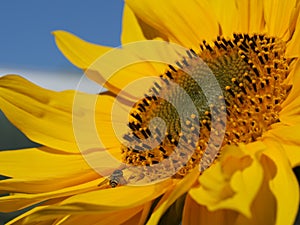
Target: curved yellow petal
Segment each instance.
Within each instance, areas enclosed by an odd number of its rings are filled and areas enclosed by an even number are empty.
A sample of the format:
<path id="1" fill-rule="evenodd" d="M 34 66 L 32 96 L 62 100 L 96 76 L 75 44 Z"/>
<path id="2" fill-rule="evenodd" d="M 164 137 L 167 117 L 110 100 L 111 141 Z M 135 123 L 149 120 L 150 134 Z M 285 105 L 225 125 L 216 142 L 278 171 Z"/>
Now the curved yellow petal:
<path id="1" fill-rule="evenodd" d="M 1 163 L 6 167 L 0 168 L 0 174 L 5 175 L 10 179 L 0 180 L 0 192 L 8 193 L 9 192 L 15 195 L 1 198 L 0 202 L 7 202 L 8 205 L 19 200 L 18 204 L 11 205 L 8 207 L 23 207 L 33 201 L 36 202 L 47 199 L 56 198 L 60 196 L 67 196 L 99 188 L 98 184 L 105 180 L 102 176 L 109 176 L 112 172 L 120 167 L 120 161 L 115 157 L 119 152 L 119 148 L 115 149 L 110 149 L 109 152 L 99 149 L 87 150 L 81 155 L 73 155 L 56 153 L 51 149 L 41 147 L 39 148 L 14 151 L 5 151 L 1 152 Z M 22 195 L 17 193 L 28 193 L 31 195 Z M 114 160 L 108 160 L 109 154 Z M 95 178 L 100 180 L 94 182 Z M 35 161 L 31 160 L 34 156 Z M 27 161 L 22 160 L 27 159 Z"/>
<path id="2" fill-rule="evenodd" d="M 170 64 L 177 68 L 176 62 L 182 61 L 184 57 L 187 57 L 187 49 L 177 44 L 167 42 L 159 40 L 154 40 L 150 41 L 143 41 L 130 43 L 126 45 L 123 45 L 121 49 L 115 49 L 108 52 L 100 58 L 86 71 L 86 75 L 91 79 L 114 92 L 116 95 L 135 100 L 139 99 L 140 97 L 144 97 L 145 91 L 149 90 L 153 85 L 154 81 L 159 82 L 159 75 L 166 72 L 168 64 Z M 143 92 L 138 95 L 136 93 L 136 89 Z"/>
<path id="3" fill-rule="evenodd" d="M 13 219 L 7 222 L 5 225 L 31 225 L 38 224 L 34 221 L 26 221 L 27 217 L 31 214 L 35 212 L 37 210 L 41 208 L 45 207 L 47 206 L 39 206 L 25 212 Z M 59 218 L 43 221 L 39 221 L 38 225 L 39 224 L 44 225 L 54 225 L 57 220 L 58 219 L 63 219 L 63 217 L 61 217 Z"/>
<path id="4" fill-rule="evenodd" d="M 263 140 L 268 137 L 272 137 L 275 139 L 273 140 L 278 140 L 283 144 L 290 144 L 299 145 L 299 134 L 300 124 L 298 124 L 293 126 L 289 126 L 281 125 L 275 126 L 263 135 Z"/>
<path id="5" fill-rule="evenodd" d="M 112 74 L 107 74 L 102 71 L 106 68 L 100 68 L 95 65 L 97 61 L 101 60 L 101 56 L 108 52 L 112 50 L 115 52 L 122 52 L 121 49 L 115 49 L 94 44 L 87 42 L 68 32 L 64 31 L 57 31 L 53 32 L 57 46 L 67 59 L 71 62 L 76 66 L 86 71 L 86 75 L 91 79 L 101 85 L 116 93 L 120 91 L 124 85 L 129 83 L 133 80 L 138 79 L 135 77 L 139 77 L 147 71 L 148 75 L 151 75 L 152 67 L 148 68 L 144 65 L 131 66 L 127 71 L 121 70 L 121 76 L 125 79 L 119 79 L 120 77 L 114 81 L 108 81 L 109 77 L 106 76 L 112 76 Z M 115 58 L 112 60 L 120 60 L 122 59 Z M 115 70 L 119 70 L 121 68 L 115 68 Z M 118 55 L 121 57 L 123 55 Z M 113 62 L 111 60 L 110 64 Z M 157 75 L 157 72 L 154 73 Z"/>
<path id="6" fill-rule="evenodd" d="M 124 44 L 136 41 L 144 40 L 146 39 L 144 35 L 140 25 L 136 17 L 130 8 L 125 4 L 124 7 L 123 14 L 122 27 L 122 31 L 121 40 L 122 44 Z"/>
<path id="7" fill-rule="evenodd" d="M 98 190 L 76 195 L 69 198 L 55 205 L 49 206 L 36 211 L 27 218 L 28 220 L 39 221 L 47 220 L 61 216 L 65 215 L 69 215 L 86 214 L 86 212 L 93 213 L 103 214 L 107 213 L 111 213 L 143 205 L 156 198 L 165 192 L 169 187 L 171 183 L 170 179 L 160 183 L 146 186 L 127 186 L 115 188 L 105 189 Z"/>
<path id="8" fill-rule="evenodd" d="M 144 77 L 151 76 L 156 76 L 162 73 L 166 66 L 164 65 L 155 65 L 159 63 L 144 62 L 148 60 L 143 58 L 143 53 L 137 56 L 129 53 L 119 48 L 113 48 L 105 47 L 87 42 L 66 31 L 56 31 L 53 32 L 58 47 L 65 56 L 76 66 L 84 70 L 87 77 L 104 87 L 117 94 L 122 89 L 131 82 Z M 133 31 L 130 35 L 125 32 L 124 37 L 128 42 L 134 40 L 138 41 L 142 34 L 138 34 L 139 31 Z M 134 19 L 130 11 L 125 9 L 125 24 L 131 24 Z M 132 59 L 129 64 L 125 62 L 128 58 Z M 133 24 L 136 30 L 138 29 L 136 24 Z M 136 63 L 137 61 L 142 62 L 144 63 Z"/>
<path id="9" fill-rule="evenodd" d="M 235 222 L 237 218 L 238 214 L 236 211 L 230 210 L 225 210 L 209 211 L 206 206 L 199 205 L 189 194 L 186 198 L 185 205 L 183 213 L 182 225 L 193 225 L 206 224 L 227 225 L 235 225 Z"/>
<path id="10" fill-rule="evenodd" d="M 183 220 L 187 225 L 189 221 L 192 225 L 204 220 L 206 224 L 260 225 L 287 224 L 292 224 L 297 213 L 299 197 L 299 190 L 297 181 L 291 169 L 280 145 L 270 140 L 264 140 L 264 142 L 256 142 L 245 146 L 241 145 L 241 151 L 234 152 L 232 147 L 229 152 L 225 153 L 225 157 L 221 157 L 220 162 L 221 166 L 219 171 L 223 173 L 227 181 L 234 178 L 237 173 L 236 169 L 241 169 L 245 171 L 249 168 L 253 167 L 254 163 L 259 165 L 261 172 L 255 171 L 248 175 L 238 179 L 240 186 L 243 190 L 234 187 L 238 187 L 236 182 L 229 182 L 233 191 L 231 195 L 224 196 L 224 193 L 228 193 L 228 187 L 221 185 L 220 179 L 216 173 L 205 173 L 199 178 L 200 186 L 192 189 L 190 192 L 190 197 L 196 201 L 194 202 L 187 198 L 186 208 L 184 212 Z M 230 202 L 237 196 L 247 189 L 248 194 L 254 193 L 249 203 L 247 195 L 237 201 L 236 200 L 233 206 Z M 189 219 L 191 207 L 198 208 L 199 212 L 195 219 Z M 246 149 L 252 156 L 252 163 L 244 159 L 245 152 Z M 258 182 L 258 189 L 255 187 L 257 182 L 252 177 L 263 178 L 262 182 Z M 249 214 L 242 209 L 245 202 L 248 202 L 248 206 Z M 232 156 L 237 156 L 240 155 L 237 162 Z M 222 192 L 217 191 L 221 187 Z M 202 196 L 201 191 L 205 193 Z M 225 203 L 223 207 L 221 202 Z M 217 206 L 212 207 L 212 204 Z"/>
<path id="11" fill-rule="evenodd" d="M 90 215 L 88 211 L 86 215 L 68 215 L 61 219 L 56 222 L 55 225 L 72 225 L 76 224 L 85 225 L 108 225 L 112 224 L 129 225 L 143 225 L 145 222 L 145 215 L 148 216 L 144 212 L 148 213 L 149 210 L 151 205 L 151 201 L 143 206 L 140 206 L 119 211 L 111 213 L 103 214 L 100 215 L 96 213 Z"/>
<path id="12" fill-rule="evenodd" d="M 97 60 L 106 53 L 114 48 L 102 46 L 87 42 L 72 34 L 68 32 L 60 30 L 52 32 L 55 38 L 56 44 L 59 49 L 70 62 L 79 68 L 84 70 L 88 70 Z M 101 71 L 100 73 L 98 67 L 96 71 L 90 70 L 85 73 L 91 79 L 101 85 L 104 86 L 110 90 L 117 93 L 120 89 L 119 87 L 116 91 L 115 87 L 110 85 L 107 81 L 106 77 L 103 78 Z M 119 50 L 114 50 L 117 51 Z"/>
<path id="13" fill-rule="evenodd" d="M 122 32 L 121 39 L 122 45 L 129 43 L 140 41 L 156 39 L 160 39 L 167 40 L 167 39 L 164 34 L 158 31 L 152 27 L 148 25 L 138 18 L 136 16 L 134 13 L 126 3 L 124 6 L 122 25 Z M 152 65 L 151 66 L 155 68 L 156 73 L 153 73 L 157 75 L 157 74 L 161 73 L 165 70 L 166 66 L 159 63 L 151 62 L 147 63 Z M 129 71 L 127 76 L 131 76 L 130 75 Z"/>
<path id="14" fill-rule="evenodd" d="M 275 173 L 275 176 L 270 179 L 269 183 L 270 189 L 274 195 L 276 199 L 276 205 L 277 209 L 276 214 L 276 225 L 287 224 L 293 224 L 296 217 L 299 205 L 299 185 L 286 157 L 284 152 L 279 143 L 273 142 L 275 141 L 263 141 L 268 147 L 266 151 L 265 150 L 263 154 L 265 155 L 276 164 L 276 170 L 266 163 L 263 163 L 267 170 Z"/>
<path id="15" fill-rule="evenodd" d="M 296 125 L 290 126 L 279 126 L 275 127 L 267 132 L 263 135 L 262 141 L 279 141 L 289 160 L 291 165 L 289 166 L 293 167 L 298 166 L 300 165 L 300 141 L 299 136 L 300 124 Z"/>
<path id="16" fill-rule="evenodd" d="M 287 2 L 279 0 L 265 0 L 264 2 L 263 0 L 264 8 L 264 18 L 266 22 L 267 33 L 272 36 L 283 38 L 285 37 L 287 39 L 289 38 L 290 30 L 289 32 L 290 19 L 296 6 L 296 0 L 292 0 Z"/>
<path id="17" fill-rule="evenodd" d="M 13 195 L 5 196 L 0 198 L 0 212 L 10 212 L 22 209 L 32 205 L 38 203 L 52 199 L 60 199 L 62 200 L 70 196 L 86 192 L 95 190 L 99 189 L 98 184 L 105 180 L 107 178 L 102 178 L 98 179 L 95 175 L 95 177 L 89 177 L 91 181 L 85 181 L 83 184 L 81 180 L 78 184 L 73 184 L 72 186 L 64 187 L 57 187 L 57 185 L 53 191 L 38 193 L 32 193 L 28 194 L 24 193 L 14 193 Z M 57 178 L 57 180 L 49 179 L 49 181 L 45 181 L 45 183 L 61 183 Z M 41 189 L 41 191 L 47 191 L 42 189 Z M 30 180 L 26 182 L 30 183 Z M 70 179 L 69 177 L 65 179 Z M 34 185 L 33 186 L 34 189 Z"/>
<path id="18" fill-rule="evenodd" d="M 236 211 L 228 209 L 210 210 L 205 206 L 197 204 L 192 197 L 188 196 L 186 202 L 184 211 L 182 224 L 185 225 L 210 224 L 227 225 L 273 225 L 275 222 L 275 214 L 269 214 L 268 211 L 275 212 L 274 208 L 275 204 L 274 201 L 270 203 L 269 197 L 273 197 L 269 189 L 265 189 L 268 191 L 264 192 L 260 190 L 251 207 L 253 217 L 248 218 L 241 214 Z M 274 205 L 270 204 L 273 203 Z"/>
<path id="19" fill-rule="evenodd" d="M 150 210 L 152 206 L 153 201 L 149 201 L 151 202 L 146 203 L 143 205 L 143 209 L 137 214 L 136 215 L 125 222 L 120 225 L 133 225 L 131 224 L 140 225 L 144 225 L 149 214 Z"/>
<path id="20" fill-rule="evenodd" d="M 143 208 L 142 206 L 138 206 L 133 208 L 122 210 L 116 212 L 104 214 L 100 212 L 99 214 L 95 213 L 93 214 L 87 211 L 85 215 L 69 215 L 55 223 L 55 225 L 72 225 L 76 224 L 85 225 L 101 225 L 122 224 L 126 224 L 127 220 L 129 222 L 137 222 L 133 219 L 137 218 L 136 215 L 139 215 Z M 36 223 L 41 221 L 38 220 L 32 220 L 30 220 Z M 130 223 L 133 224 L 138 224 L 136 223 Z M 26 221 L 30 221 L 29 219 Z"/>
<path id="21" fill-rule="evenodd" d="M 289 105 L 288 105 L 282 109 L 279 115 L 280 121 L 283 123 L 281 124 L 292 126 L 298 125 L 300 122 L 300 117 L 299 119 L 300 111 L 300 106 L 299 108 L 300 100 L 300 96 L 298 96 L 292 101 L 291 101 Z"/>
<path id="22" fill-rule="evenodd" d="M 60 30 L 58 30 L 53 32 L 57 46 L 67 59 L 71 62 L 76 66 L 82 69 L 87 69 L 93 62 L 112 48 L 98 45 L 87 42 L 68 32 Z"/>
<path id="23" fill-rule="evenodd" d="M 101 56 L 113 49 L 114 48 L 106 47 L 87 42 L 72 34 L 68 32 L 59 30 L 52 32 L 55 38 L 56 44 L 59 49 L 70 62 L 79 68 L 84 70 L 88 70 Z M 105 85 L 107 79 L 102 77 L 102 74 L 98 71 L 98 67 L 96 71 L 89 70 L 86 74 L 89 78 L 112 91 L 118 92 L 120 89 L 115 90 L 114 86 L 110 86 L 109 83 Z"/>
<path id="24" fill-rule="evenodd" d="M 148 40 L 157 39 L 157 38 L 162 39 L 167 41 L 168 40 L 164 32 L 160 32 L 147 24 L 135 15 L 134 13 L 127 4 L 125 4 L 123 13 L 122 30 L 121 41 L 123 45 L 127 43 L 148 39 Z"/>
<path id="25" fill-rule="evenodd" d="M 84 154 L 84 152 L 100 151 L 104 151 L 105 149 L 120 148 L 120 142 L 117 137 L 113 125 L 120 123 L 127 126 L 127 121 L 119 121 L 118 116 L 127 112 L 123 109 L 127 106 L 119 102 L 114 96 L 109 94 L 93 95 L 89 95 L 77 92 L 74 97 L 72 108 L 72 124 L 71 124 L 76 140 L 76 144 L 81 153 Z M 116 116 L 112 114 L 112 113 L 115 108 L 119 110 Z"/>
<path id="26" fill-rule="evenodd" d="M 241 214 L 236 218 L 236 224 L 254 225 L 271 225 L 275 224 L 276 218 L 276 205 L 277 205 L 275 197 L 271 191 L 269 183 L 272 178 L 273 178 L 276 171 L 276 165 L 270 160 L 263 156 L 260 156 L 260 163 L 263 168 L 264 178 L 262 183 L 251 205 L 251 212 L 252 216 L 249 218 Z"/>
<path id="27" fill-rule="evenodd" d="M 195 168 L 193 171 L 181 180 L 176 183 L 173 187 L 170 187 L 169 191 L 166 193 L 164 195 L 161 199 L 151 215 L 150 219 L 148 220 L 147 225 L 155 225 L 157 224 L 164 213 L 178 198 L 188 191 L 195 182 L 199 175 L 199 169 Z"/>
<path id="28" fill-rule="evenodd" d="M 93 95 L 70 91 L 57 92 L 44 89 L 32 83 L 21 77 L 14 75 L 0 77 L 0 108 L 11 122 L 27 136 L 31 140 L 51 148 L 67 153 L 80 153 L 79 150 L 94 148 L 99 148 L 103 147 L 99 141 L 94 119 L 96 114 L 100 117 L 108 118 L 110 115 L 109 107 L 114 100 L 114 97 L 105 94 L 101 95 Z M 104 124 L 109 122 L 107 120 L 100 123 L 105 131 Z M 80 130 L 80 133 L 73 133 Z M 98 102 L 97 107 L 94 104 Z M 80 134 L 80 140 L 77 139 Z"/>
<path id="29" fill-rule="evenodd" d="M 81 155 L 59 154 L 48 152 L 45 147 L 37 148 L 11 151 L 0 151 L 0 174 L 10 177 L 10 179 L 2 180 L 0 182 L 0 190 L 9 192 L 32 193 L 38 193 L 52 191 L 90 181 L 91 179 L 95 179 L 99 177 L 99 175 L 89 167 L 84 159 Z"/>
<path id="30" fill-rule="evenodd" d="M 136 15 L 142 20 L 159 31 L 166 34 L 169 41 L 174 42 L 188 48 L 198 48 L 199 43 L 204 39 L 209 40 L 215 39 L 219 32 L 218 24 L 213 14 L 207 1 L 189 1 L 189 3 L 172 0 L 168 1 L 161 1 L 157 0 L 153 1 L 145 0 L 147 1 L 137 1 L 127 0 L 126 2 Z"/>
<path id="31" fill-rule="evenodd" d="M 131 55 L 131 53 L 124 51 L 115 50 L 106 55 L 106 59 L 97 61 L 94 65 L 85 72 L 85 75 L 92 80 L 108 89 L 112 92 L 117 95 L 123 95 L 123 97 L 136 100 L 136 97 L 133 93 L 129 94 L 123 90 L 131 91 L 128 87 L 136 82 L 141 83 L 144 78 L 152 77 L 157 77 L 163 72 L 158 72 L 155 67 L 145 60 L 135 56 Z M 108 65 L 107 63 L 117 57 L 112 64 Z M 145 83 L 144 90 L 147 90 L 147 88 L 150 84 Z M 162 71 L 167 67 L 163 64 Z M 107 65 L 111 68 L 106 68 L 102 65 Z"/>
<path id="32" fill-rule="evenodd" d="M 284 149 L 284 150 L 286 154 L 289 159 L 290 165 L 293 169 L 294 168 L 298 166 L 300 166 L 300 147 L 296 145 L 285 144 L 281 144 Z"/>
<path id="33" fill-rule="evenodd" d="M 93 213 L 87 212 L 82 215 L 73 215 L 59 216 L 56 218 L 42 221 L 38 219 L 31 219 L 27 217 L 32 214 L 36 211 L 44 207 L 44 206 L 41 207 L 37 207 L 8 222 L 7 225 L 17 225 L 21 224 L 32 225 L 36 224 L 47 225 L 47 224 L 54 225 L 72 225 L 76 224 L 85 225 L 108 225 L 112 224 L 129 225 L 140 225 L 144 224 L 139 222 L 142 213 L 145 208 L 144 206 L 140 206 L 132 208 L 122 210 L 111 213 L 97 213 L 91 214 Z"/>
<path id="34" fill-rule="evenodd" d="M 223 149 L 224 154 L 221 158 L 220 161 L 209 168 L 199 177 L 200 186 L 193 188 L 189 192 L 191 196 L 198 204 L 207 206 L 209 210 L 230 209 L 238 212 L 249 218 L 251 217 L 251 205 L 261 185 L 263 177 L 263 170 L 255 154 L 263 149 L 263 146 L 255 144 L 247 145 L 247 150 L 245 145 L 238 147 L 229 146 Z M 252 150 L 251 153 L 247 151 Z"/>
<path id="35" fill-rule="evenodd" d="M 27 136 L 32 140 L 38 143 L 67 152 L 77 152 L 76 142 L 72 130 L 72 107 L 74 92 L 72 91 L 56 92 L 47 90 L 37 86 L 21 77 L 14 75 L 0 77 L 0 108 L 11 122 Z"/>

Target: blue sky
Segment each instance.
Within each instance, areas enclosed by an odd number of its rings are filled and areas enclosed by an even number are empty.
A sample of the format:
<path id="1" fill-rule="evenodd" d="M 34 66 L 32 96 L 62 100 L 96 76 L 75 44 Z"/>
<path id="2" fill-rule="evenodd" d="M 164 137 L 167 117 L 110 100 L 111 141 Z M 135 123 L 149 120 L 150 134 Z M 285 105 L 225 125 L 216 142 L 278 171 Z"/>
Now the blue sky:
<path id="1" fill-rule="evenodd" d="M 120 46 L 120 40 L 123 0 L 92 0 L 80 1 L 76 0 L 72 1 L 60 0 L 28 0 L 24 1 L 10 0 L 0 1 L 0 76 L 10 73 L 18 74 L 43 87 L 55 90 L 71 89 L 75 89 L 78 82 L 83 73 L 74 67 L 59 51 L 56 46 L 51 32 L 58 29 L 67 30 L 88 41 L 100 44 L 112 46 Z M 31 145 L 29 141 L 6 120 L 0 110 L 0 149 L 19 148 Z"/>
<path id="2" fill-rule="evenodd" d="M 120 45 L 120 38 L 123 0 L 94 0 L 80 1 L 76 0 L 72 1 L 60 0 L 28 0 L 24 1 L 10 0 L 10 1 L 0 1 L 0 68 L 25 68 L 44 70 L 72 70 L 73 66 L 63 57 L 56 47 L 51 32 L 58 29 L 61 29 L 69 31 L 84 39 L 95 43 L 116 46 Z"/>

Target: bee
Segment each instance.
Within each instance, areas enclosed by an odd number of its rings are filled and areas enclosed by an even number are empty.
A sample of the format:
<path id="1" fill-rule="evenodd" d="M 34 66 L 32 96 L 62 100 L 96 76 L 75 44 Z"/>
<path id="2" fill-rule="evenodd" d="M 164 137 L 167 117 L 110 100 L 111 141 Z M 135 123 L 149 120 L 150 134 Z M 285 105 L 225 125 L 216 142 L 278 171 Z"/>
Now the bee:
<path id="1" fill-rule="evenodd" d="M 121 170 L 115 170 L 112 174 L 109 179 L 109 183 L 112 188 L 113 188 L 119 185 L 122 180 L 123 182 L 124 177 L 123 176 L 123 171 Z"/>
<path id="2" fill-rule="evenodd" d="M 98 185 L 98 186 L 102 186 L 103 184 L 107 183 L 113 188 L 117 187 L 119 185 L 125 184 L 126 182 L 123 175 L 123 171 L 119 169 L 114 171 L 113 172 L 109 177 L 110 178 L 107 178 L 99 184 Z"/>

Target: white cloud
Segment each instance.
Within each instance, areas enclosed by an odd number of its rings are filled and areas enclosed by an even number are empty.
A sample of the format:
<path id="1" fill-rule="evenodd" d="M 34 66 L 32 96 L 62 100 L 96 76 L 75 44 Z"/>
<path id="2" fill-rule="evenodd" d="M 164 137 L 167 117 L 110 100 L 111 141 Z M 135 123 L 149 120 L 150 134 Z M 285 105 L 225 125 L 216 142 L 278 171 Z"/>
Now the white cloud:
<path id="1" fill-rule="evenodd" d="M 0 76 L 3 76 L 7 74 L 17 74 L 44 88 L 59 91 L 63 90 L 76 89 L 89 93 L 98 93 L 101 91 L 105 90 L 100 86 L 89 80 L 82 74 L 62 71 L 46 71 L 30 69 L 24 69 L 16 68 L 18 69 L 10 68 L 0 68 Z"/>

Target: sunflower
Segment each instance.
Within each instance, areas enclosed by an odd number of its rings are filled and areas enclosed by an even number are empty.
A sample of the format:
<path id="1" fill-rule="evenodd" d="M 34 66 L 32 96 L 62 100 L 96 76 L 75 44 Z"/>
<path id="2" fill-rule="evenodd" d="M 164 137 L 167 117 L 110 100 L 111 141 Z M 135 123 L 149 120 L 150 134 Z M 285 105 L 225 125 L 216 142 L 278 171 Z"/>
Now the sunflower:
<path id="1" fill-rule="evenodd" d="M 146 40 L 158 40 L 179 45 L 191 50 L 177 63 L 177 67 L 151 62 L 134 64 L 118 71 L 111 79 L 103 72 L 103 68 L 92 67 L 99 57 L 109 52 L 112 48 L 88 43 L 65 31 L 54 31 L 57 46 L 74 65 L 84 70 L 87 76 L 107 88 L 108 92 L 94 95 L 73 91 L 56 92 L 43 89 L 16 75 L 3 76 L 0 80 L 0 105 L 7 118 L 33 141 L 43 145 L 36 148 L 0 152 L 0 174 L 8 178 L 0 181 L 0 191 L 9 195 L 0 198 L 0 212 L 10 212 L 32 206 L 28 210 L 7 224 L 177 224 L 242 224 L 293 224 L 299 206 L 299 187 L 292 168 L 298 166 L 300 161 L 300 143 L 297 132 L 300 128 L 299 65 L 300 46 L 298 41 L 300 29 L 299 5 L 297 1 L 194 1 L 176 2 L 172 0 L 136 1 L 127 0 L 124 7 L 122 44 Z M 204 72 L 193 60 L 199 56 L 216 78 L 223 94 L 220 99 L 225 103 L 226 120 L 217 120 L 224 130 L 224 138 L 219 146 L 214 138 L 211 144 L 213 148 L 218 149 L 218 158 L 210 157 L 208 140 L 211 133 L 218 131 L 212 125 L 212 115 L 215 109 L 204 101 L 204 93 L 185 71 L 190 69 L 200 75 Z M 188 93 L 199 115 L 190 114 L 183 127 L 177 123 L 179 116 L 168 102 L 156 97 L 157 93 L 170 93 L 178 103 L 183 104 L 177 91 L 170 88 L 170 83 L 177 84 Z M 187 157 L 185 163 L 177 165 L 177 161 L 164 165 L 165 171 L 171 171 L 172 175 L 147 185 L 125 185 L 129 179 L 142 181 L 151 168 L 174 154 L 178 157 Z M 142 87 L 146 95 L 130 105 L 132 95 L 122 92 L 133 80 L 156 76 L 158 81 L 146 88 Z M 129 112 L 129 131 L 122 132 L 120 141 L 112 127 L 112 112 L 118 112 L 125 109 Z M 161 125 L 160 121 L 150 123 L 155 117 L 162 117 L 166 122 L 166 134 L 154 149 L 144 151 L 147 146 L 139 141 L 149 138 Z M 129 168 L 116 168 L 119 164 L 111 164 L 107 157 L 108 153 L 133 168 L 146 168 L 124 181 Z M 201 131 L 192 136 L 181 134 L 180 130 Z M 101 144 L 91 133 L 91 128 L 101 139 Z M 94 161 L 100 168 L 90 167 Z M 188 152 L 192 151 L 188 157 L 180 152 Z M 96 107 L 91 110 L 87 102 Z M 210 161 L 203 162 L 209 154 Z M 96 116 L 93 121 L 90 115 Z"/>

